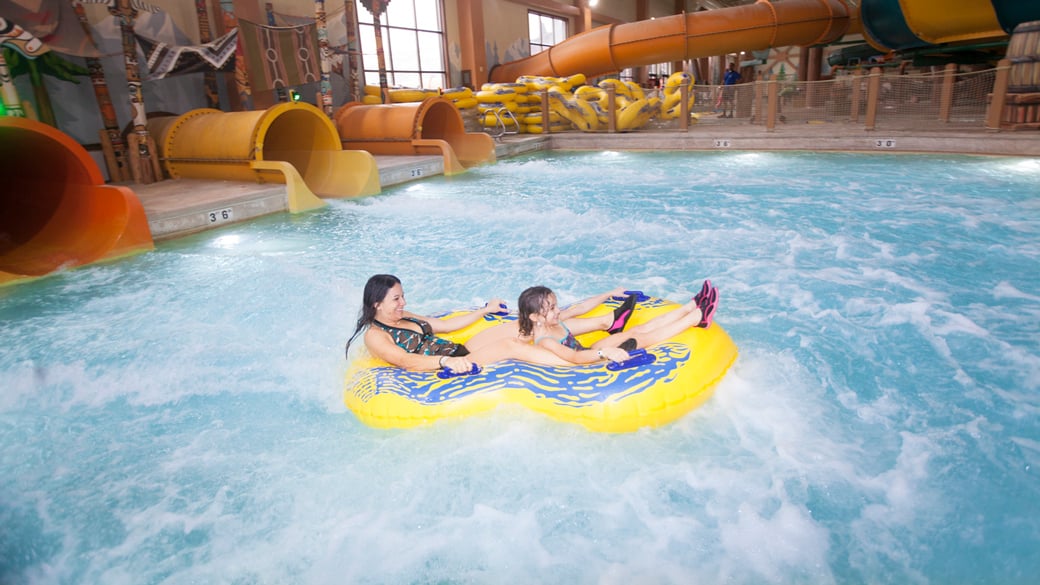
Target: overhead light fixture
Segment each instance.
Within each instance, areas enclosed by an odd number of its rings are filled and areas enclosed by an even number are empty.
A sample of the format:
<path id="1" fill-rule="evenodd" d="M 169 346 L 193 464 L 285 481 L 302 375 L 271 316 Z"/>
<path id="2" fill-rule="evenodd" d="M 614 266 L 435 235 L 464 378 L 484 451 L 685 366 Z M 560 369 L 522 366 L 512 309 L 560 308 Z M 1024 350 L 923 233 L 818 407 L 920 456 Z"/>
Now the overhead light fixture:
<path id="1" fill-rule="evenodd" d="M 595 7 L 598 5 L 599 1 L 600 0 L 588 0 L 588 6 L 591 8 Z"/>

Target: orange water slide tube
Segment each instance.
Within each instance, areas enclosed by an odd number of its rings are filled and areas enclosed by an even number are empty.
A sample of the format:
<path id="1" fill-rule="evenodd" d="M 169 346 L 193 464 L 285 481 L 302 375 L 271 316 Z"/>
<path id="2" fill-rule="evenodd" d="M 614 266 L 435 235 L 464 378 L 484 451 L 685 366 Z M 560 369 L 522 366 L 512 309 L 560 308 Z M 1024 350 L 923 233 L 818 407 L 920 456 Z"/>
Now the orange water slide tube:
<path id="1" fill-rule="evenodd" d="M 858 11 L 844 0 L 788 0 L 781 2 L 759 0 L 755 4 L 683 14 L 631 23 L 606 25 L 581 33 L 530 57 L 495 66 L 490 73 L 491 82 L 509 82 L 523 75 L 567 76 L 582 73 L 589 77 L 617 72 L 630 67 L 782 46 L 806 46 L 834 42 L 849 33 L 859 31 Z"/>
<path id="2" fill-rule="evenodd" d="M 230 112 L 208 109 L 193 110 L 177 117 L 158 118 L 149 122 L 149 130 L 157 139 L 166 172 L 174 179 L 186 178 L 248 181 L 264 183 L 283 183 L 287 185 L 291 211 L 300 211 L 325 205 L 318 197 L 334 198 L 370 195 L 380 192 L 378 168 L 370 152 L 343 150 L 335 128 L 326 115 L 313 105 L 301 102 L 287 102 L 275 105 L 265 110 Z"/>
<path id="3" fill-rule="evenodd" d="M 444 174 L 455 174 L 478 164 L 496 162 L 494 140 L 484 132 L 466 133 L 460 113 L 450 100 L 432 96 L 419 102 L 375 105 L 367 105 L 357 102 L 346 103 L 335 112 L 334 121 L 344 149 L 357 149 L 383 155 L 410 155 L 431 154 L 444 156 Z"/>
<path id="4" fill-rule="evenodd" d="M 144 210 L 136 194 L 127 187 L 106 185 L 100 169 L 88 152 L 68 135 L 48 125 L 24 118 L 0 117 L 0 177 L 4 184 L 0 191 L 0 285 L 45 275 L 58 270 L 155 249 Z"/>

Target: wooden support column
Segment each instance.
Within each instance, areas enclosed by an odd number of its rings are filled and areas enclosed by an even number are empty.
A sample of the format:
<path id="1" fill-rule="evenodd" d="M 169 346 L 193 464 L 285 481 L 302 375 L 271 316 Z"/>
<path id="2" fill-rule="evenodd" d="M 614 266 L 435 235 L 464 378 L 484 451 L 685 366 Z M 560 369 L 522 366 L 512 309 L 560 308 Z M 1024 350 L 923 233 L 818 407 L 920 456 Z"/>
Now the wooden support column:
<path id="1" fill-rule="evenodd" d="M 691 86 L 684 83 L 679 88 L 681 97 L 680 102 L 680 113 L 681 121 L 680 128 L 682 132 L 688 132 L 690 119 L 689 102 L 689 93 L 691 90 Z"/>
<path id="2" fill-rule="evenodd" d="M 999 131 L 1007 94 L 1011 62 L 1006 58 L 998 61 L 996 77 L 993 90 L 987 112 L 985 126 L 988 130 Z"/>
<path id="3" fill-rule="evenodd" d="M 819 93 L 816 83 L 810 83 L 819 81 L 822 67 L 822 47 L 811 47 L 807 49 L 808 53 L 808 68 L 806 72 L 805 80 L 809 82 L 806 86 L 806 101 L 808 106 L 817 108 L 820 104 Z"/>
<path id="4" fill-rule="evenodd" d="M 706 57 L 700 57 L 693 62 L 696 69 L 694 73 L 694 83 L 709 83 L 710 67 L 709 59 Z"/>
<path id="5" fill-rule="evenodd" d="M 686 0 L 673 0 L 673 14 L 681 14 L 685 13 Z M 685 65 L 683 60 L 673 62 L 672 67 L 672 72 L 679 72 L 685 70 Z"/>
<path id="6" fill-rule="evenodd" d="M 954 77 L 958 67 L 956 63 L 949 63 L 945 66 L 939 105 L 939 120 L 948 123 L 950 119 L 953 91 Z"/>
<path id="7" fill-rule="evenodd" d="M 548 134 L 552 133 L 551 126 L 551 117 L 552 113 L 549 105 L 548 90 L 543 88 L 540 92 L 543 133 Z"/>
<path id="8" fill-rule="evenodd" d="M 576 28 L 575 33 L 578 34 L 592 29 L 592 10 L 588 0 L 579 0 L 578 4 L 579 12 L 575 28 Z"/>
<path id="9" fill-rule="evenodd" d="M 865 70 L 860 67 L 852 77 L 850 95 L 850 122 L 854 123 L 858 122 L 861 100 L 861 87 Z"/>
<path id="10" fill-rule="evenodd" d="M 648 0 L 638 0 L 636 3 L 636 13 L 635 17 L 636 21 L 643 21 L 649 19 L 649 13 Z M 633 80 L 641 86 L 645 86 L 648 81 L 648 75 L 646 67 L 640 66 L 633 68 Z"/>
<path id="11" fill-rule="evenodd" d="M 757 80 L 753 84 L 754 108 L 751 122 L 764 124 L 766 120 L 765 111 L 767 102 L 766 99 L 767 84 Z"/>
<path id="12" fill-rule="evenodd" d="M 241 111 L 244 109 L 240 94 L 239 95 L 234 72 L 227 74 L 220 74 L 224 82 L 225 92 L 228 97 L 228 102 L 230 111 Z M 220 2 L 220 0 L 210 0 L 210 10 L 211 18 L 210 27 L 214 35 L 218 38 L 228 32 L 224 19 L 225 14 Z"/>
<path id="13" fill-rule="evenodd" d="M 871 131 L 875 129 L 880 91 L 881 69 L 877 67 L 873 67 L 870 71 L 868 82 L 867 101 L 865 125 L 865 130 Z"/>
<path id="14" fill-rule="evenodd" d="M 778 84 L 774 76 L 767 81 L 767 91 L 768 95 L 767 104 L 766 129 L 769 132 L 774 132 L 777 115 L 778 93 Z"/>
<path id="15" fill-rule="evenodd" d="M 474 89 L 479 88 L 488 81 L 487 58 L 485 48 L 485 35 L 482 0 L 457 0 L 460 37 L 461 63 L 463 72 L 469 71 L 469 85 Z M 463 74 L 463 83 L 467 82 Z"/>

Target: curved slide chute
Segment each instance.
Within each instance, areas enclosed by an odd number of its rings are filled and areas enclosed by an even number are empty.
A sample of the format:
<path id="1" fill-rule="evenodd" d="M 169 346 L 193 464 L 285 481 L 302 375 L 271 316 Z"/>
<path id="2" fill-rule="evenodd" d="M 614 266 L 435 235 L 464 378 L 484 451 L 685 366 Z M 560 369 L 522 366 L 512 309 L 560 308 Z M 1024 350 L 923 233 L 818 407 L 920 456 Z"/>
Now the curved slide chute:
<path id="1" fill-rule="evenodd" d="M 858 32 L 858 12 L 843 0 L 790 0 L 776 3 L 760 0 L 755 4 L 677 15 L 632 23 L 607 25 L 579 34 L 530 57 L 495 66 L 490 73 L 491 82 L 513 81 L 523 75 L 566 76 L 582 73 L 589 77 L 618 72 L 626 68 L 749 50 L 761 50 L 781 46 L 825 44 L 836 41 L 849 32 Z"/>
<path id="2" fill-rule="evenodd" d="M 0 285 L 45 275 L 60 269 L 73 267 L 154 249 L 154 245 L 144 210 L 136 194 L 127 187 L 106 185 L 100 169 L 89 153 L 69 136 L 48 125 L 24 118 L 0 117 L 0 169 L 5 185 L 0 191 Z"/>
<path id="3" fill-rule="evenodd" d="M 444 157 L 444 174 L 449 175 L 456 174 L 478 164 L 496 162 L 494 140 L 484 132 L 467 133 L 459 111 L 450 100 L 432 96 L 419 102 L 378 105 L 367 105 L 357 102 L 346 103 L 334 113 L 334 121 L 344 148 L 365 150 L 373 154 L 400 155 L 438 154 Z"/>
<path id="4" fill-rule="evenodd" d="M 1019 23 L 1040 19 L 1040 2 L 1023 2 L 1019 0 L 958 0 L 955 7 L 946 0 L 861 0 L 860 10 L 864 34 L 873 46 L 880 49 L 901 51 L 925 48 L 941 45 L 979 42 L 1006 38 Z"/>
<path id="5" fill-rule="evenodd" d="M 166 171 L 173 178 L 186 178 L 251 181 L 262 183 L 285 183 L 288 189 L 290 211 L 300 211 L 325 205 L 317 196 L 332 198 L 372 195 L 380 192 L 378 167 L 369 152 L 343 150 L 336 128 L 322 111 L 308 103 L 288 102 L 275 105 L 265 110 L 228 113 L 213 109 L 197 109 L 177 117 L 158 118 L 149 121 L 149 130 L 157 138 Z"/>
<path id="6" fill-rule="evenodd" d="M 1005 40 L 1018 24 L 1040 19 L 1040 2 L 1016 0 L 904 0 L 861 0 L 859 8 L 843 0 L 788 0 L 781 2 L 759 0 L 754 4 L 683 14 L 632 23 L 602 26 L 575 36 L 532 56 L 493 67 L 489 75 L 492 82 L 513 81 L 522 75 L 567 76 L 582 73 L 589 77 L 619 72 L 625 68 L 783 46 L 807 46 L 831 43 L 850 33 L 862 33 L 871 45 L 882 51 L 914 49 L 951 44 Z"/>

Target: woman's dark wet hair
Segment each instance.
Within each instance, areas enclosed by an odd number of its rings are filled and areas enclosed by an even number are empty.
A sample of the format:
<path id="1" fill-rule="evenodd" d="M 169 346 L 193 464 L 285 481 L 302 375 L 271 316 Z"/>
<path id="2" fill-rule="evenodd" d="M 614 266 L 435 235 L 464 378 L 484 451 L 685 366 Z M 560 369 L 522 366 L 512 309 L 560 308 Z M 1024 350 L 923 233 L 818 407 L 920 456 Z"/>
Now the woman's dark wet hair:
<path id="1" fill-rule="evenodd" d="M 369 278 L 364 288 L 363 295 L 363 303 L 360 311 L 355 330 L 346 343 L 345 353 L 349 358 L 349 348 L 354 339 L 375 320 L 375 305 L 383 301 L 390 289 L 402 283 L 396 276 L 387 274 L 376 274 Z"/>
<path id="2" fill-rule="evenodd" d="M 531 319 L 531 315 L 541 313 L 549 296 L 553 294 L 552 290 L 544 286 L 534 286 L 527 289 L 522 292 L 518 299 L 518 329 L 521 336 L 530 336 L 533 328 L 533 323 Z"/>

